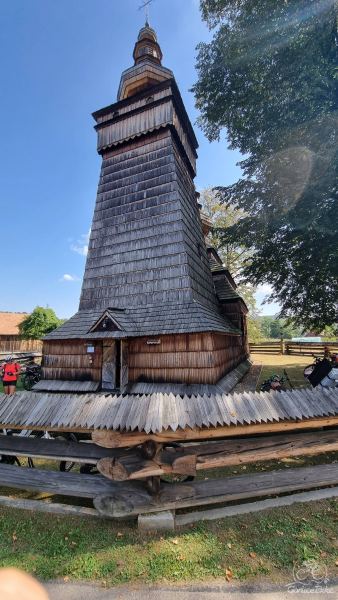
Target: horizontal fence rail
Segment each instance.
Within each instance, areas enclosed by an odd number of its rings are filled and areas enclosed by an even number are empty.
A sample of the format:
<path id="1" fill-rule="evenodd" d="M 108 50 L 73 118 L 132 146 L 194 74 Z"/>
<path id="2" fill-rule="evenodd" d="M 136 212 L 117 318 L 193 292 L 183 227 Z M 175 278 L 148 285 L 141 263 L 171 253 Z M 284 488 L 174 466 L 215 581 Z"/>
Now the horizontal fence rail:
<path id="1" fill-rule="evenodd" d="M 326 349 L 328 349 L 330 353 L 338 353 L 338 341 L 334 342 L 298 342 L 287 341 L 285 344 L 285 353 L 290 355 L 319 356 L 323 356 Z"/>
<path id="2" fill-rule="evenodd" d="M 254 343 L 249 343 L 249 348 L 251 353 L 277 354 L 283 354 L 282 346 L 282 342 L 279 340 L 270 340 L 262 342 Z"/>
<path id="3" fill-rule="evenodd" d="M 338 353 L 338 341 L 330 342 L 294 342 L 290 340 L 271 340 L 254 343 L 249 343 L 250 353 L 279 354 L 311 356 L 324 356 L 324 352 L 327 350 L 331 353 Z"/>

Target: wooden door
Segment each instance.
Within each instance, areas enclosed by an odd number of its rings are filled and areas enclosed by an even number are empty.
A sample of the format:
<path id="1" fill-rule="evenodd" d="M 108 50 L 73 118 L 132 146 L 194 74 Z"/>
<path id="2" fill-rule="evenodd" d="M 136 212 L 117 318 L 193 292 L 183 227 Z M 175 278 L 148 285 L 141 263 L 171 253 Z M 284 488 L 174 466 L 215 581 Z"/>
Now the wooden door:
<path id="1" fill-rule="evenodd" d="M 128 383 L 128 341 L 126 340 L 122 340 L 121 343 L 121 367 L 120 388 L 122 392 L 123 392 L 126 387 Z"/>
<path id="2" fill-rule="evenodd" d="M 116 388 L 116 345 L 114 340 L 109 340 L 109 342 L 103 342 L 102 367 L 102 390 L 112 390 Z"/>

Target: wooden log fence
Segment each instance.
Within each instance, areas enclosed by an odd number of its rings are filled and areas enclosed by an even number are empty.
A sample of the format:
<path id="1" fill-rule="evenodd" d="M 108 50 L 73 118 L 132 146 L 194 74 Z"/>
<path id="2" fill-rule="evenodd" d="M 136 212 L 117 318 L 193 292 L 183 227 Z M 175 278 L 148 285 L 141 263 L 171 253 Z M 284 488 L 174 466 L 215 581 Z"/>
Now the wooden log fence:
<path id="1" fill-rule="evenodd" d="M 283 344 L 282 340 L 270 340 L 254 343 L 249 343 L 250 354 L 251 353 L 275 354 L 283 354 Z"/>
<path id="2" fill-rule="evenodd" d="M 284 340 L 268 340 L 249 344 L 250 353 L 273 354 L 281 354 L 307 356 L 324 356 L 325 349 L 327 349 L 332 353 L 338 353 L 338 341 L 332 342 L 296 342 L 289 340 Z"/>
<path id="3" fill-rule="evenodd" d="M 259 438 L 247 438 L 243 440 L 229 440 L 213 443 L 204 442 L 196 444 L 164 449 L 159 447 L 157 454 L 150 460 L 144 459 L 139 451 L 130 451 L 119 457 L 110 458 L 106 457 L 98 460 L 97 466 L 102 475 L 116 481 L 121 481 L 153 477 L 171 474 L 190 475 L 195 476 L 197 471 L 279 459 L 283 458 L 315 455 L 338 450 L 337 429 L 335 431 L 304 433 L 271 436 Z"/>
<path id="4" fill-rule="evenodd" d="M 338 341 L 334 342 L 299 342 L 285 341 L 285 353 L 289 355 L 293 355 L 312 356 L 323 356 L 326 348 L 332 353 L 338 353 Z"/>
<path id="5" fill-rule="evenodd" d="M 142 481 L 111 481 L 107 474 L 89 475 L 70 472 L 66 473 L 50 470 L 30 469 L 0 463 L 0 486 L 59 495 L 91 499 L 98 513 L 90 512 L 89 516 L 96 514 L 112 518 L 127 517 L 156 512 L 228 502 L 329 486 L 338 484 L 338 465 L 334 463 L 308 467 L 242 475 L 174 484 L 163 483 L 156 495 L 150 493 Z M 243 464 L 255 458 L 262 460 L 318 453 L 331 451 L 337 447 L 336 430 L 287 436 L 280 436 L 223 441 L 213 444 L 185 446 L 186 458 L 192 458 L 195 465 L 200 464 L 203 469 L 213 466 Z M 103 450 L 91 443 L 70 443 L 60 440 L 44 440 L 23 438 L 19 436 L 0 436 L 0 451 L 8 453 L 20 452 L 26 456 L 48 457 L 54 459 L 74 459 L 80 462 L 89 460 L 93 464 L 98 460 L 99 466 L 105 451 L 107 461 L 110 451 L 121 465 L 129 452 Z M 181 459 L 182 448 L 173 448 L 169 451 L 176 457 L 171 464 Z M 57 512 L 67 514 L 67 507 L 56 506 Z M 177 472 L 188 472 L 185 467 Z M 18 499 L 11 498 L 14 506 Z M 10 498 L 4 497 L 7 506 Z"/>

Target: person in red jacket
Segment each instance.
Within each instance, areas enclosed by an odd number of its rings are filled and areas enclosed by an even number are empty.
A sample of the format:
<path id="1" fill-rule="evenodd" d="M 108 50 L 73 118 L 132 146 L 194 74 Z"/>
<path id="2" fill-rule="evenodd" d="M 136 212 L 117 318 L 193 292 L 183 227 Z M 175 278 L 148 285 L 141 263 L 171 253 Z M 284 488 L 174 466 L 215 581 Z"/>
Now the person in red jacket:
<path id="1" fill-rule="evenodd" d="M 4 394 L 11 394 L 15 392 L 18 378 L 20 373 L 20 366 L 11 355 L 5 358 L 5 363 L 0 367 L 4 390 Z"/>

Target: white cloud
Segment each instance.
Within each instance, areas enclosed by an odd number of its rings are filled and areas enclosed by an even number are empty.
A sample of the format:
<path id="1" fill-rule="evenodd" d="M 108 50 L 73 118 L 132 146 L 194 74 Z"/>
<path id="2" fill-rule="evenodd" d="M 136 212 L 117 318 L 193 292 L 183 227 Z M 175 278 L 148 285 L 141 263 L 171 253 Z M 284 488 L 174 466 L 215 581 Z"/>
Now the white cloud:
<path id="1" fill-rule="evenodd" d="M 85 234 L 82 234 L 78 240 L 70 245 L 71 250 L 83 256 L 87 256 L 88 252 L 88 246 L 90 234 L 90 229 L 89 232 Z"/>
<path id="2" fill-rule="evenodd" d="M 81 280 L 77 276 L 66 273 L 60 278 L 60 280 L 58 281 L 65 282 L 72 282 Z"/>

